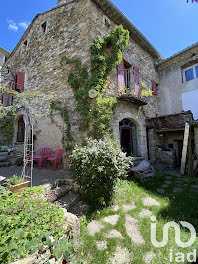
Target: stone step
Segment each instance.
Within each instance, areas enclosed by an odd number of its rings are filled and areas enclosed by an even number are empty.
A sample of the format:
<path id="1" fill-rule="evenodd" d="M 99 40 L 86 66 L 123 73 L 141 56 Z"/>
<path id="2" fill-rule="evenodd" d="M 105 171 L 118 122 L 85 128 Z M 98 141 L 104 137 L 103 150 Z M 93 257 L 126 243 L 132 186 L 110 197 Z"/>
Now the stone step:
<path id="1" fill-rule="evenodd" d="M 0 167 L 8 167 L 13 165 L 11 161 L 3 161 L 5 162 L 0 162 Z"/>
<path id="2" fill-rule="evenodd" d="M 61 206 L 62 207 L 68 210 L 75 206 L 76 205 L 80 199 L 80 195 L 79 195 L 75 193 L 71 192 L 62 198 L 58 200 L 60 202 Z"/>
<path id="3" fill-rule="evenodd" d="M 70 208 L 69 212 L 79 217 L 80 217 L 85 214 L 85 213 L 88 209 L 88 205 L 82 201 L 80 201 L 72 207 Z"/>
<path id="4" fill-rule="evenodd" d="M 56 198 L 56 200 L 61 198 L 67 195 L 72 190 L 72 186 L 68 185 L 62 185 L 58 187 L 56 187 L 56 188 L 52 190 L 52 192 Z"/>

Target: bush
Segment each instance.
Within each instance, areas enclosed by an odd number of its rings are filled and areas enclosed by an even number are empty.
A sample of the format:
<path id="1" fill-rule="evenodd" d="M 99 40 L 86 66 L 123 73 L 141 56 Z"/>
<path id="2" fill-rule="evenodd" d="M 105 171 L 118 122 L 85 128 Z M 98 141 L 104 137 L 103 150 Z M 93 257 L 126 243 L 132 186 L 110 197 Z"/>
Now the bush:
<path id="1" fill-rule="evenodd" d="M 125 153 L 122 152 L 117 142 L 110 139 L 103 140 L 89 140 L 86 146 L 77 145 L 73 151 L 71 157 L 70 167 L 73 173 L 74 178 L 81 187 L 85 198 L 88 204 L 95 207 L 99 205 L 105 205 L 109 203 L 111 199 L 114 189 L 118 177 L 124 176 L 127 172 L 130 166 L 131 158 L 127 158 Z"/>
<path id="2" fill-rule="evenodd" d="M 26 188 L 22 194 L 12 194 L 5 188 L 1 187 L 0 190 L 0 264 L 9 263 L 14 260 L 22 258 L 38 250 L 42 250 L 45 244 L 49 244 L 49 236 L 53 236 L 56 240 L 64 235 L 66 229 L 63 212 L 59 206 L 55 204 L 49 203 L 43 188 L 41 187 Z"/>

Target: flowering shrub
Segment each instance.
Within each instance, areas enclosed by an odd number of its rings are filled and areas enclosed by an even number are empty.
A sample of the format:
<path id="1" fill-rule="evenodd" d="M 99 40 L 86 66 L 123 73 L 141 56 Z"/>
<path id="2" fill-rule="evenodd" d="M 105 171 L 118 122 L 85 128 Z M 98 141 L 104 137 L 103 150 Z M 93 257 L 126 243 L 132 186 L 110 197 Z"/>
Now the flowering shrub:
<path id="1" fill-rule="evenodd" d="M 0 188 L 0 264 L 8 263 L 15 259 L 19 259 L 25 257 L 25 256 L 38 250 L 42 251 L 44 244 L 50 243 L 49 236 L 53 236 L 54 240 L 64 235 L 66 229 L 63 212 L 58 205 L 48 202 L 48 198 L 45 194 L 43 187 L 34 187 L 32 188 L 27 188 L 21 195 L 11 194 L 4 188 Z"/>
<path id="2" fill-rule="evenodd" d="M 99 204 L 105 204 L 109 202 L 112 196 L 115 184 L 118 177 L 123 176 L 126 174 L 130 166 L 131 158 L 127 158 L 125 153 L 122 152 L 117 142 L 110 139 L 98 140 L 92 140 L 90 139 L 86 146 L 77 145 L 73 151 L 71 157 L 70 167 L 73 173 L 74 178 L 80 185 L 83 191 L 85 198 L 90 205 L 95 206 Z"/>

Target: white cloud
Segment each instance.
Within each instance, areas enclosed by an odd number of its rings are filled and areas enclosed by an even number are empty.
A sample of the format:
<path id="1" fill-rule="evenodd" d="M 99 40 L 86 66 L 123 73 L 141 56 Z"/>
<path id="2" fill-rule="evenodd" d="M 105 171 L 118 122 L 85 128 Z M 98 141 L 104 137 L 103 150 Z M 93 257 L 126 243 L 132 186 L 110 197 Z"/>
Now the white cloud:
<path id="1" fill-rule="evenodd" d="M 9 25 L 8 24 L 8 29 L 16 32 L 18 31 L 18 27 L 16 23 L 12 20 L 7 20 L 7 21 Z"/>
<path id="2" fill-rule="evenodd" d="M 25 31 L 27 29 L 30 23 L 26 21 L 18 23 L 19 27 L 23 28 Z"/>

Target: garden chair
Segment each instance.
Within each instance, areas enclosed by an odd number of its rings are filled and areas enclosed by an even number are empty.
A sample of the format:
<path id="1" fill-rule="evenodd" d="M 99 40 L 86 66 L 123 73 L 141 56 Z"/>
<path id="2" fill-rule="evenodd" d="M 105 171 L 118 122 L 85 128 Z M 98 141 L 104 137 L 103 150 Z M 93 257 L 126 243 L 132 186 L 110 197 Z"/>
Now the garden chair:
<path id="1" fill-rule="evenodd" d="M 57 162 L 60 160 L 63 168 L 63 158 L 62 160 L 63 153 L 66 151 L 63 149 L 55 149 L 57 150 L 53 151 L 54 157 L 49 156 L 47 159 L 46 166 L 47 169 L 47 165 L 49 161 L 50 165 L 52 161 L 54 164 L 54 171 L 56 171 L 57 166 Z M 52 152 L 51 153 L 52 155 Z"/>
<path id="2" fill-rule="evenodd" d="M 45 147 L 41 147 L 37 149 L 34 151 L 33 152 L 33 160 L 37 160 L 38 162 L 38 167 L 39 171 L 41 169 L 41 165 L 43 160 L 48 158 L 50 155 L 50 154 L 53 150 L 53 148 L 51 147 L 43 146 Z M 30 154 L 30 158 L 32 155 L 32 151 Z"/>

